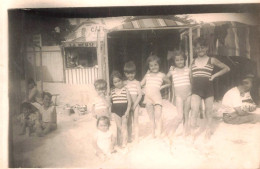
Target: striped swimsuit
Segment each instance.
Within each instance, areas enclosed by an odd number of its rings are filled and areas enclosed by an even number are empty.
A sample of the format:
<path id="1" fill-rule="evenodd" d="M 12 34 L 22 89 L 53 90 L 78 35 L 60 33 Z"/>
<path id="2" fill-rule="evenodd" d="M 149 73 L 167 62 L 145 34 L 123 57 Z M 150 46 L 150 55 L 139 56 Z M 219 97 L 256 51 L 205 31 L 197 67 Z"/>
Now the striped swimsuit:
<path id="1" fill-rule="evenodd" d="M 204 99 L 205 99 L 214 95 L 213 83 L 209 80 L 212 75 L 214 66 L 211 63 L 211 59 L 210 56 L 206 65 L 202 67 L 199 67 L 195 65 L 195 60 L 193 61 L 192 66 L 192 94 L 195 94 L 199 96 Z"/>
<path id="2" fill-rule="evenodd" d="M 153 73 L 147 73 L 145 76 L 146 80 L 145 93 L 145 103 L 148 104 L 158 105 L 162 105 L 162 97 L 160 91 L 160 87 L 162 86 L 163 82 L 163 78 L 165 75 L 163 73 L 159 72 L 155 74 Z"/>
<path id="3" fill-rule="evenodd" d="M 106 104 L 105 100 L 102 98 L 100 98 L 95 104 L 95 113 L 97 117 L 97 119 L 102 116 L 105 116 L 110 117 L 109 108 L 108 104 Z"/>
<path id="4" fill-rule="evenodd" d="M 134 81 L 126 81 L 126 87 L 129 92 L 130 95 L 138 95 L 138 89 L 137 85 L 141 85 L 140 84 L 137 80 L 132 80 Z"/>
<path id="5" fill-rule="evenodd" d="M 176 68 L 172 71 L 171 70 L 172 79 L 174 87 L 175 94 L 177 97 L 181 97 L 184 100 L 189 96 L 191 95 L 191 91 L 190 76 L 190 72 L 189 68 L 186 67 L 182 69 Z"/>
<path id="6" fill-rule="evenodd" d="M 112 107 L 111 111 L 116 114 L 120 117 L 124 116 L 125 113 L 127 109 L 128 104 L 126 88 L 124 87 L 123 87 L 120 92 L 121 93 L 116 93 L 114 88 L 111 92 L 112 106 Z"/>

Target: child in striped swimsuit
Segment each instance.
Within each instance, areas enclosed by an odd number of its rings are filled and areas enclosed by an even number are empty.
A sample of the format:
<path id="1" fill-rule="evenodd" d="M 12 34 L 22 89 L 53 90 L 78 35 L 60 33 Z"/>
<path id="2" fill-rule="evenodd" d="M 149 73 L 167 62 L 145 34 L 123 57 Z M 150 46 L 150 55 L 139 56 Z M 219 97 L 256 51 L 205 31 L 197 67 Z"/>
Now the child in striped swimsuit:
<path id="1" fill-rule="evenodd" d="M 98 93 L 98 97 L 94 104 L 93 103 L 92 112 L 93 116 L 97 119 L 102 116 L 105 116 L 109 118 L 110 120 L 111 116 L 109 109 L 110 107 L 109 100 L 106 96 L 107 90 L 107 83 L 106 81 L 102 79 L 97 79 L 94 84 L 96 92 Z"/>
<path id="2" fill-rule="evenodd" d="M 144 77 L 141 83 L 141 86 L 145 86 L 145 98 L 144 102 L 146 103 L 146 108 L 149 116 L 152 123 L 152 134 L 154 138 L 155 136 L 155 131 L 159 131 L 158 136 L 160 136 L 162 131 L 162 119 L 161 115 L 162 111 L 162 97 L 160 92 L 161 88 L 164 88 L 163 83 L 163 82 L 170 83 L 170 81 L 169 81 L 164 73 L 159 72 L 159 66 L 160 60 L 157 56 L 153 55 L 152 55 L 148 57 L 147 61 L 149 68 L 149 70 Z"/>
<path id="3" fill-rule="evenodd" d="M 173 94 L 175 95 L 176 99 L 176 106 L 178 114 L 176 118 L 174 119 L 173 130 L 169 136 L 170 137 L 176 130 L 181 122 L 184 121 L 185 136 L 187 134 L 188 130 L 188 120 L 190 108 L 191 94 L 190 73 L 190 69 L 187 67 L 185 67 L 186 56 L 181 51 L 177 51 L 176 54 L 173 59 L 173 65 L 174 69 L 169 71 L 167 75 L 167 77 L 172 78 L 173 86 Z"/>
<path id="4" fill-rule="evenodd" d="M 192 84 L 191 113 L 192 117 L 191 126 L 194 131 L 195 124 L 196 122 L 196 118 L 198 115 L 201 103 L 201 100 L 204 99 L 205 105 L 205 113 L 207 120 L 205 124 L 205 128 L 207 125 L 206 138 L 209 138 L 211 134 L 210 128 L 211 120 L 211 115 L 213 107 L 214 96 L 213 85 L 213 81 L 215 78 L 220 76 L 226 73 L 230 70 L 228 66 L 221 62 L 217 59 L 212 57 L 208 57 L 207 54 L 208 46 L 208 42 L 205 40 L 207 39 L 197 38 L 194 44 L 195 46 L 195 50 L 194 50 L 198 57 L 194 60 L 191 66 L 191 73 L 192 77 L 191 80 Z M 213 69 L 215 66 L 219 67 L 221 70 L 214 74 L 213 73 Z M 196 134 L 192 130 L 192 134 L 195 140 Z M 200 129 L 199 134 L 201 131 Z"/>
<path id="5" fill-rule="evenodd" d="M 132 135 L 132 128 L 133 126 L 134 130 L 135 141 L 138 141 L 139 135 L 138 117 L 139 111 L 139 103 L 142 97 L 142 94 L 140 82 L 135 79 L 136 69 L 134 62 L 130 61 L 131 62 L 127 62 L 124 67 L 124 73 L 127 79 L 125 82 L 125 86 L 128 90 L 130 94 L 131 98 L 132 105 L 131 108 L 129 115 L 128 122 L 128 141 L 131 141 Z"/>
<path id="6" fill-rule="evenodd" d="M 114 116 L 115 121 L 117 126 L 117 143 L 120 147 L 122 145 L 124 148 L 127 142 L 127 122 L 131 105 L 131 97 L 128 91 L 124 86 L 122 76 L 118 71 L 114 71 L 111 76 L 112 83 L 114 87 L 111 92 L 111 96 L 112 106 L 111 111 Z"/>

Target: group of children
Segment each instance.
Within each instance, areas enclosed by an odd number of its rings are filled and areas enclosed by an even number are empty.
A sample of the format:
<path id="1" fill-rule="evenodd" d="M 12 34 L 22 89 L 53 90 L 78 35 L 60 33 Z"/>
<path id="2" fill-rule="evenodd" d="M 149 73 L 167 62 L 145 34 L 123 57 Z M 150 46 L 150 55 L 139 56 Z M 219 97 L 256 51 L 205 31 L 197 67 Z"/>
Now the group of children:
<path id="1" fill-rule="evenodd" d="M 57 128 L 57 120 L 56 109 L 54 105 L 52 103 L 52 96 L 51 94 L 47 92 L 43 92 L 42 97 L 41 103 L 34 101 L 36 102 L 23 102 L 21 106 L 21 113 L 19 116 L 19 121 L 20 121 L 22 125 L 20 135 L 24 135 L 25 133 L 28 137 L 29 136 L 34 133 L 35 135 L 40 137 L 45 135 L 54 130 Z"/>
<path id="2" fill-rule="evenodd" d="M 139 106 L 143 93 L 145 94 L 144 101 L 152 126 L 152 137 L 160 136 L 162 133 L 162 99 L 161 90 L 172 85 L 172 91 L 175 98 L 178 115 L 174 121 L 172 131 L 166 134 L 170 137 L 173 135 L 175 131 L 183 121 L 186 135 L 189 133 L 193 136 L 195 136 L 196 121 L 200 108 L 202 98 L 205 104 L 205 112 L 208 126 L 211 122 L 211 115 L 213 104 L 213 80 L 229 71 L 229 67 L 224 64 L 215 58 L 207 56 L 207 42 L 199 37 L 195 43 L 195 51 L 198 57 L 194 60 L 189 68 L 185 65 L 186 61 L 186 57 L 181 51 L 177 51 L 173 59 L 173 64 L 167 74 L 160 72 L 160 59 L 155 55 L 149 56 L 147 60 L 148 70 L 141 82 L 140 82 L 135 79 L 136 69 L 134 62 L 127 62 L 124 67 L 125 82 L 122 76 L 118 71 L 114 71 L 111 75 L 111 80 L 112 86 L 110 98 L 106 98 L 106 93 L 107 85 L 105 80 L 98 80 L 95 82 L 95 86 L 100 98 L 93 106 L 93 114 L 97 119 L 97 126 L 99 133 L 95 139 L 94 144 L 98 156 L 100 155 L 104 156 L 112 152 L 114 143 L 123 147 L 127 144 L 127 141 L 132 141 L 132 134 L 134 134 L 134 140 L 138 141 L 139 131 L 138 120 Z M 99 140 L 102 139 L 105 144 L 104 138 L 109 130 L 111 115 L 112 114 L 117 126 L 117 142 L 112 137 L 112 133 L 110 133 L 109 140 L 107 143 L 110 151 L 106 150 L 102 151 L 102 147 Z M 216 66 L 221 69 L 217 73 L 213 74 L 213 68 Z M 106 126 L 106 130 L 102 130 L 104 125 Z M 134 132 L 131 131 L 133 126 Z M 192 115 L 188 115 L 190 111 Z"/>

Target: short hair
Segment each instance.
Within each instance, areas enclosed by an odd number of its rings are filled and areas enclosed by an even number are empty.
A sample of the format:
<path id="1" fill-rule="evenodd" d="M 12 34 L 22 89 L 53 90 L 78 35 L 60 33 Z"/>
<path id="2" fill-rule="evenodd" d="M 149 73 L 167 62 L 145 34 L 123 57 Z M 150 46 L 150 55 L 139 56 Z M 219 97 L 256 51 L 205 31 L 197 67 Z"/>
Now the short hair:
<path id="1" fill-rule="evenodd" d="M 109 128 L 110 126 L 110 121 L 108 117 L 106 116 L 102 116 L 98 118 L 97 121 L 96 126 L 98 127 L 100 121 L 105 121 Z"/>
<path id="2" fill-rule="evenodd" d="M 28 102 L 25 102 L 21 104 L 20 108 L 20 112 L 22 112 L 23 109 L 29 110 L 30 113 L 32 113 L 37 110 L 32 104 Z"/>
<path id="3" fill-rule="evenodd" d="M 196 46 L 199 44 L 201 46 L 208 47 L 208 45 L 209 43 L 207 38 L 203 37 L 199 37 L 195 39 L 194 38 L 193 45 Z"/>
<path id="4" fill-rule="evenodd" d="M 134 62 L 132 61 L 128 61 L 130 62 L 125 63 L 124 68 L 124 72 L 129 73 L 135 73 L 136 71 L 136 66 Z"/>
<path id="5" fill-rule="evenodd" d="M 174 50 L 174 54 L 172 60 L 174 61 L 172 62 L 175 67 L 176 65 L 175 60 L 176 56 L 182 56 L 184 59 L 184 65 L 186 63 L 187 57 L 184 53 L 183 51 L 179 50 Z"/>
<path id="6" fill-rule="evenodd" d="M 255 77 L 256 76 L 250 73 L 246 73 L 248 74 L 244 74 L 239 78 L 239 82 L 238 82 L 240 86 L 242 84 L 243 80 L 247 79 L 251 79 L 253 84 Z"/>
<path id="7" fill-rule="evenodd" d="M 49 96 L 47 97 L 52 98 L 52 94 L 51 94 L 48 92 L 43 92 L 42 96 L 43 100 L 45 96 Z"/>
<path id="8" fill-rule="evenodd" d="M 153 61 L 155 61 L 160 65 L 161 62 L 159 57 L 157 55 L 151 54 L 153 55 L 150 55 L 147 59 L 146 63 L 149 69 L 149 63 Z"/>
<path id="9" fill-rule="evenodd" d="M 27 82 L 29 84 L 27 85 L 32 84 L 35 86 L 36 84 L 33 78 L 29 78 Z"/>
<path id="10" fill-rule="evenodd" d="M 103 79 L 97 79 L 94 83 L 95 89 L 106 89 L 107 87 L 107 82 Z"/>
<path id="11" fill-rule="evenodd" d="M 120 78 L 118 79 L 123 80 L 123 78 L 120 72 L 118 71 L 113 71 L 111 74 L 110 81 L 111 79 L 111 84 L 113 84 L 113 79 L 116 78 Z"/>

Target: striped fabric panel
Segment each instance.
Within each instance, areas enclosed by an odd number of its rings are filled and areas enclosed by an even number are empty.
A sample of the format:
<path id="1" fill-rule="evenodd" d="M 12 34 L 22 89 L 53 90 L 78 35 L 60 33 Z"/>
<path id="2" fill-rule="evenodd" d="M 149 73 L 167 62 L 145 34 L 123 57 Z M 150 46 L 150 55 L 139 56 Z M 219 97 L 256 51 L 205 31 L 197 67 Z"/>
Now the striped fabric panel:
<path id="1" fill-rule="evenodd" d="M 204 66 L 205 67 L 200 68 L 195 65 L 192 66 L 192 76 L 195 77 L 211 77 L 212 73 L 214 67 L 211 65 L 208 64 Z"/>
<path id="2" fill-rule="evenodd" d="M 189 70 L 188 68 L 185 68 L 184 73 L 179 73 L 176 71 L 172 71 L 172 79 L 175 87 L 182 86 L 190 85 Z"/>
<path id="3" fill-rule="evenodd" d="M 116 94 L 114 88 L 111 93 L 112 98 L 112 102 L 115 103 L 127 103 L 127 96 L 126 91 L 127 90 L 123 89 L 120 94 Z"/>
<path id="4" fill-rule="evenodd" d="M 156 74 L 155 76 L 151 76 L 151 74 L 146 74 L 146 87 L 151 87 L 160 88 L 163 82 L 163 78 L 161 73 Z"/>
<path id="5" fill-rule="evenodd" d="M 98 109 L 96 110 L 101 109 L 106 109 L 107 108 L 106 104 L 102 101 L 99 102 L 95 104 L 95 109 Z"/>
<path id="6" fill-rule="evenodd" d="M 137 85 L 134 83 L 128 83 L 126 86 L 126 87 L 131 95 L 137 95 L 138 94 Z"/>

